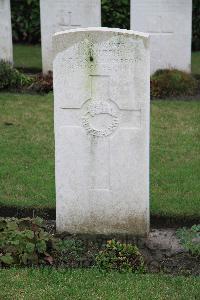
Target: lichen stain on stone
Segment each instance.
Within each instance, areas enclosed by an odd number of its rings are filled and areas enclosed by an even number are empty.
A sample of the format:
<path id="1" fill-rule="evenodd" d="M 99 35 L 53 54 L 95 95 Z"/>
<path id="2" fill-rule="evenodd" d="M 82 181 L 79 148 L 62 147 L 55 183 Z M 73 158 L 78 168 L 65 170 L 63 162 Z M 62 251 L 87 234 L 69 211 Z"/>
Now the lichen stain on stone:
<path id="1" fill-rule="evenodd" d="M 144 47 L 146 49 L 150 48 L 149 47 L 149 45 L 150 41 L 149 43 L 149 38 L 144 37 L 142 38 Z"/>
<path id="2" fill-rule="evenodd" d="M 89 38 L 84 40 L 83 48 L 87 68 L 89 70 L 94 67 L 94 59 L 95 61 L 94 52 L 94 45 L 93 41 L 92 41 L 89 36 Z"/>
<path id="3" fill-rule="evenodd" d="M 85 38 L 82 44 L 81 54 L 83 55 L 85 64 L 84 68 L 85 72 L 85 89 L 89 91 L 90 95 L 91 93 L 91 75 L 95 74 L 96 62 L 95 63 L 94 46 L 94 42 L 92 41 L 90 36 L 86 37 L 88 38 Z"/>
<path id="4" fill-rule="evenodd" d="M 93 62 L 94 60 L 93 56 L 92 55 L 91 53 L 90 57 L 90 61 Z"/>
<path id="5" fill-rule="evenodd" d="M 116 235 L 122 238 L 125 235 L 133 236 L 134 237 L 138 236 L 145 237 L 147 236 L 149 231 L 148 226 L 145 215 L 138 216 L 134 215 L 123 218 L 119 221 L 116 217 L 105 220 L 101 215 L 97 216 L 92 211 L 89 218 L 85 217 L 84 220 L 78 221 L 78 225 L 74 224 L 71 233 L 76 234 L 87 234 L 94 237 L 99 234 L 103 236 L 112 236 Z M 66 228 L 67 231 L 70 228 Z"/>
<path id="6" fill-rule="evenodd" d="M 91 42 L 88 47 L 87 55 L 88 69 L 90 70 L 94 70 L 95 66 L 95 58 L 94 51 L 93 47 L 94 47 L 93 43 Z"/>

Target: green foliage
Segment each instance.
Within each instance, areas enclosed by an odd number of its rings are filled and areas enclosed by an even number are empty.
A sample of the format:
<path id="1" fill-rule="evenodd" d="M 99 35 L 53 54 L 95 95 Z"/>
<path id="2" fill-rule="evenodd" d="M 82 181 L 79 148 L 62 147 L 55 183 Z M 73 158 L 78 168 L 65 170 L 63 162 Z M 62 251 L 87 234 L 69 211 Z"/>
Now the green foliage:
<path id="1" fill-rule="evenodd" d="M 194 225 L 189 229 L 185 228 L 185 227 L 178 230 L 177 231 L 177 235 L 180 240 L 181 243 L 185 249 L 189 251 L 192 255 L 199 256 L 200 256 L 200 224 L 198 225 Z"/>
<path id="2" fill-rule="evenodd" d="M 39 0 L 12 0 L 11 3 L 12 22 L 13 34 L 13 39 L 15 42 L 19 42 L 38 43 L 40 40 L 40 13 Z"/>
<path id="3" fill-rule="evenodd" d="M 16 69 L 12 67 L 12 65 L 4 61 L 0 61 L 0 90 L 7 89 L 16 89 L 20 88 L 24 86 L 30 85 L 33 80 L 31 77 L 20 72 Z"/>
<path id="4" fill-rule="evenodd" d="M 86 251 L 84 243 L 80 240 L 73 239 L 65 240 L 65 239 L 59 241 L 56 246 L 57 254 L 56 260 L 58 265 L 62 265 L 70 267 L 79 267 L 81 266 L 81 262 L 83 258 Z"/>
<path id="5" fill-rule="evenodd" d="M 129 244 L 121 243 L 115 240 L 109 240 L 102 251 L 100 251 L 96 257 L 96 263 L 99 269 L 103 271 L 106 271 L 117 270 L 121 272 L 144 272 L 144 262 L 143 258 L 138 249 L 135 245 Z"/>
<path id="6" fill-rule="evenodd" d="M 7 89 L 23 91 L 26 90 L 30 92 L 45 93 L 47 93 L 53 90 L 53 79 L 52 74 L 50 71 L 47 75 L 39 74 L 31 77 L 23 73 L 16 69 L 9 63 L 4 61 L 0 61 L 0 90 Z"/>
<path id="7" fill-rule="evenodd" d="M 11 218 L 9 219 L 4 218 L 0 218 L 0 261 L 3 265 L 8 266 L 12 265 L 19 266 L 27 265 L 26 266 L 43 264 L 43 263 L 52 261 L 52 258 L 48 251 L 53 249 L 56 244 L 56 240 L 47 232 L 45 230 L 43 226 L 43 220 L 37 217 L 33 219 L 28 218 L 20 219 Z"/>
<path id="8" fill-rule="evenodd" d="M 38 75 L 37 74 L 33 83 L 30 87 L 29 90 L 30 90 L 37 93 L 50 93 L 48 92 L 53 91 L 53 78 L 51 70 L 50 72 L 49 70 L 48 74 L 43 75 L 42 73 Z"/>
<path id="9" fill-rule="evenodd" d="M 193 50 L 200 50 L 200 0 L 193 0 L 193 20 L 192 29 L 193 35 L 192 42 Z"/>
<path id="10" fill-rule="evenodd" d="M 84 247 L 83 242 L 80 240 L 72 239 L 66 240 L 60 240 L 58 244 L 57 245 L 57 249 L 62 252 L 69 253 L 75 256 L 79 256 L 83 251 Z"/>
<path id="11" fill-rule="evenodd" d="M 128 245 L 112 240 L 108 242 L 103 251 L 99 251 L 99 247 L 93 241 L 83 241 L 75 238 L 65 239 L 62 240 L 59 235 L 56 237 L 46 231 L 44 223 L 42 219 L 37 217 L 33 219 L 27 218 L 20 219 L 10 218 L 0 218 L 0 267 L 19 266 L 26 266 L 53 265 L 61 267 L 63 266 L 70 268 L 94 266 L 96 257 L 96 263 L 101 270 L 109 270 L 114 269 L 123 272 L 131 271 L 134 272 L 138 271 L 139 272 L 144 271 L 144 261 L 136 246 L 129 244 Z"/>
<path id="12" fill-rule="evenodd" d="M 151 78 L 151 98 L 165 98 L 169 97 L 186 96 L 194 95 L 197 91 L 198 85 L 198 81 L 190 74 L 180 71 L 173 69 L 175 70 L 170 70 L 165 69 L 167 70 L 159 70 L 155 72 Z"/>
<path id="13" fill-rule="evenodd" d="M 111 1 L 107 0 L 103 0 L 101 1 L 102 7 L 102 26 L 104 26 L 114 28 L 122 28 L 129 29 L 130 27 L 130 0 Z"/>

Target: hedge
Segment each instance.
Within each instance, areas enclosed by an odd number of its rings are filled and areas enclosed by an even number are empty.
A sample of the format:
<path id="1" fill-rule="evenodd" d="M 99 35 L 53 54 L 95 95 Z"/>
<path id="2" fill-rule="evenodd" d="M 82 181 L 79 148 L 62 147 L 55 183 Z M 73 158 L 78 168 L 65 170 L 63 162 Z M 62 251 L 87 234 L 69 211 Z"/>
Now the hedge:
<path id="1" fill-rule="evenodd" d="M 40 43 L 40 13 L 39 0 L 11 0 L 11 9 L 12 21 L 13 41 L 15 42 Z"/>
<path id="2" fill-rule="evenodd" d="M 40 17 L 39 0 L 11 0 L 12 18 L 13 34 L 13 38 L 14 42 L 21 42 L 36 43 L 40 42 Z M 129 29 L 130 25 L 130 0 L 120 0 L 116 1 L 108 0 L 102 0 L 102 26 L 120 28 L 125 28 Z M 192 44 L 194 50 L 200 50 L 200 0 L 193 0 L 193 37 Z"/>

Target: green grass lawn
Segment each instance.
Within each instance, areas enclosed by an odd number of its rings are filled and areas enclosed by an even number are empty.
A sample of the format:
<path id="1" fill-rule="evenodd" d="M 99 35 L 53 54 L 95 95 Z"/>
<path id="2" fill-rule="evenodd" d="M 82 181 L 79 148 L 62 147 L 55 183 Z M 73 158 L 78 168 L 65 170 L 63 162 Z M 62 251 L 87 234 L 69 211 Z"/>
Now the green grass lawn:
<path id="1" fill-rule="evenodd" d="M 199 299 L 200 291 L 200 277 L 176 277 L 164 275 L 143 275 L 111 273 L 103 274 L 96 270 L 73 270 L 69 271 L 65 270 L 45 269 L 8 269 L 0 271 L 0 299 L 13 300 L 19 300 L 23 299 L 32 300 L 46 300 L 59 299 L 57 300 L 72 299 L 84 299 L 91 300 L 98 299 L 107 300 L 105 299 L 113 300 L 117 299 L 122 300 L 130 299 L 137 300 L 165 300 L 173 300 L 177 299 L 186 300 L 190 300 Z"/>
<path id="2" fill-rule="evenodd" d="M 192 55 L 192 73 L 196 74 L 200 74 L 200 51 L 196 51 L 198 52 L 193 52 Z"/>
<path id="3" fill-rule="evenodd" d="M 200 178 L 200 102 L 191 101 L 187 102 L 181 101 L 156 101 L 151 104 L 151 168 L 151 213 L 169 216 L 186 216 L 193 215 L 200 216 L 200 186 L 199 182 Z"/>
<path id="4" fill-rule="evenodd" d="M 40 45 L 34 45 L 18 44 L 14 44 L 13 49 L 14 55 L 14 59 L 15 67 L 19 68 L 28 69 L 26 70 L 40 71 L 42 68 L 41 52 L 41 48 Z M 192 53 L 192 72 L 198 74 L 200 74 L 200 51 L 198 51 Z"/>
<path id="5" fill-rule="evenodd" d="M 14 66 L 17 68 L 21 68 L 28 71 L 31 70 L 31 71 L 40 72 L 42 69 L 41 49 L 40 45 L 32 45 L 14 44 L 13 46 L 14 62 Z"/>
<path id="6" fill-rule="evenodd" d="M 53 108 L 52 95 L 45 96 L 29 95 L 11 94 L 0 94 L 0 133 L 1 137 L 0 142 L 0 196 L 0 204 L 9 205 L 15 205 L 25 207 L 29 206 L 36 207 L 52 207 L 55 205 L 54 176 L 54 152 L 53 129 Z M 12 123 L 12 125 L 5 125 L 8 123 Z"/>
<path id="7" fill-rule="evenodd" d="M 43 96 L 39 95 L 16 94 L 8 93 L 0 93 L 0 154 L 0 205 L 23 207 L 43 208 L 47 207 L 50 208 L 55 207 L 54 162 L 53 112 L 53 94 Z M 183 101 L 152 101 L 151 107 L 151 214 L 171 217 L 178 216 L 182 217 L 187 216 L 196 217 L 200 217 L 200 187 L 199 183 L 200 165 L 200 102 L 194 101 L 189 102 Z"/>

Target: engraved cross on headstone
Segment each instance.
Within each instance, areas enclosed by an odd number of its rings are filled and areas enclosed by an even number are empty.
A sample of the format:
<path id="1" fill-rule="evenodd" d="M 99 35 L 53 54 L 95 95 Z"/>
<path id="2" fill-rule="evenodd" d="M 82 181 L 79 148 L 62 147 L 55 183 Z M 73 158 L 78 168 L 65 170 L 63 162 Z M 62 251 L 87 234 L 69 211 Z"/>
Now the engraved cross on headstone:
<path id="1" fill-rule="evenodd" d="M 91 94 L 90 99 L 86 100 L 82 107 L 83 108 L 69 108 L 61 107 L 66 113 L 66 119 L 69 113 L 70 115 L 70 119 L 74 121 L 73 127 L 82 127 L 88 135 L 91 145 L 91 150 L 92 154 L 90 160 L 89 167 L 91 171 L 90 183 L 88 188 L 92 190 L 105 190 L 110 191 L 112 188 L 110 184 L 110 148 L 113 136 L 118 130 L 136 130 L 141 128 L 141 106 L 134 109 L 120 109 L 113 99 L 110 99 L 110 76 L 102 75 L 90 75 L 91 87 Z M 94 171 L 98 169 L 98 174 Z"/>
<path id="2" fill-rule="evenodd" d="M 72 19 L 72 13 L 71 11 L 65 12 L 67 11 L 63 10 L 61 12 L 61 23 L 60 21 L 59 26 L 69 28 L 74 28 L 82 26 L 79 24 L 73 24 Z"/>

